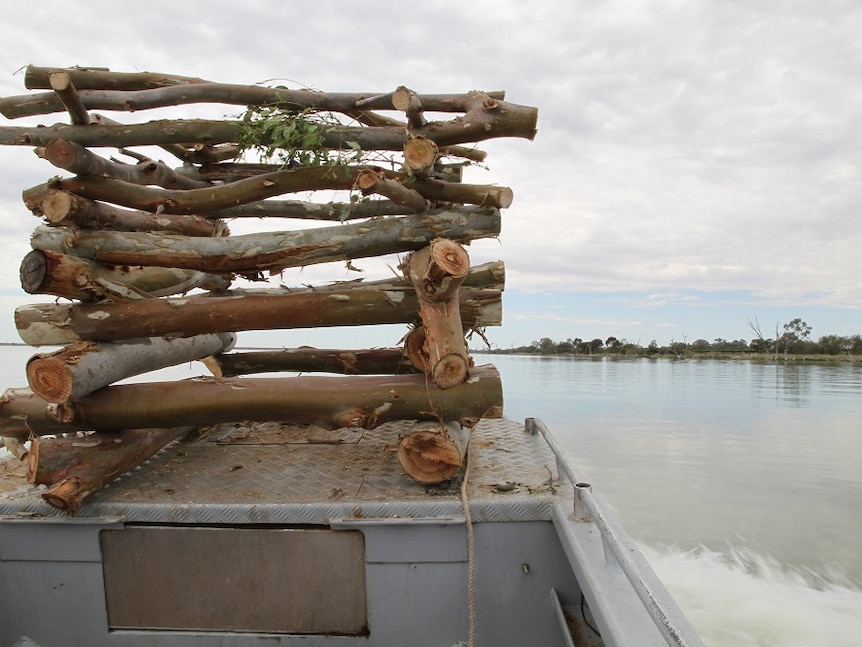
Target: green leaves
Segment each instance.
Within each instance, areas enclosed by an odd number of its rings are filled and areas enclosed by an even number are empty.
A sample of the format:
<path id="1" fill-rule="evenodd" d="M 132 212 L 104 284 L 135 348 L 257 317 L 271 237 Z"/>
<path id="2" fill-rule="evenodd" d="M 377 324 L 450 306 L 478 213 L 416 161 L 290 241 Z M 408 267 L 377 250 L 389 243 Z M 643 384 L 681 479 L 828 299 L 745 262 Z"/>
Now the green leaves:
<path id="1" fill-rule="evenodd" d="M 278 163 L 283 167 L 335 165 L 344 161 L 339 151 L 332 151 L 324 146 L 326 134 L 340 124 L 332 114 L 317 112 L 308 108 L 299 110 L 276 106 L 254 106 L 248 108 L 242 117 L 238 143 L 241 152 L 254 151 L 265 161 Z M 356 142 L 346 142 L 354 152 L 353 161 L 361 161 L 362 150 Z"/>

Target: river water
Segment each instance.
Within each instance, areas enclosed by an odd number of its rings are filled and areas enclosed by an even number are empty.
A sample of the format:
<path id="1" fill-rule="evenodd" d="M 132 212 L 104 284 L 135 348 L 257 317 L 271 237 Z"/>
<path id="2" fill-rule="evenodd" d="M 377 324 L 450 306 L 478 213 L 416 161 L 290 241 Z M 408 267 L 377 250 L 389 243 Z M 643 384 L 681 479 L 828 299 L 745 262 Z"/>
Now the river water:
<path id="1" fill-rule="evenodd" d="M 507 418 L 539 417 L 549 425 L 577 468 L 591 481 L 595 493 L 610 504 L 710 647 L 856 647 L 862 640 L 862 365 L 849 363 L 817 364 L 802 362 L 767 364 L 733 360 L 625 360 L 475 355 L 477 363 L 495 363 L 502 375 Z M 24 363 L 34 351 L 26 347 L 0 347 L 0 387 L 26 386 Z M 178 379 L 207 373 L 200 363 L 190 363 L 129 380 Z"/>
<path id="2" fill-rule="evenodd" d="M 503 378 L 506 415 L 511 418 L 540 417 L 549 425 L 577 467 L 589 478 L 595 492 L 614 507 L 627 530 L 640 542 L 646 556 L 710 646 L 762 645 L 772 647 L 854 646 L 862 644 L 862 382 L 860 364 L 760 363 L 731 360 L 619 360 L 477 355 L 477 364 L 487 360 L 497 365 Z"/>

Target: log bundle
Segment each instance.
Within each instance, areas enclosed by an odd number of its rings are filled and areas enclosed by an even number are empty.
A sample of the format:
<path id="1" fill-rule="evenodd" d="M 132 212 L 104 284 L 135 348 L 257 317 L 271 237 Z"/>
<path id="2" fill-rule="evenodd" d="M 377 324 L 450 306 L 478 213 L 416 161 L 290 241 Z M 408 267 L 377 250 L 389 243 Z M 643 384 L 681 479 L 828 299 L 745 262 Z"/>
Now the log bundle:
<path id="1" fill-rule="evenodd" d="M 435 483 L 455 477 L 465 460 L 471 428 L 482 418 L 502 416 L 502 386 L 494 366 L 474 366 L 464 336 L 500 323 L 504 270 L 501 261 L 472 266 L 466 247 L 473 240 L 499 236 L 502 211 L 513 202 L 511 188 L 462 182 L 464 167 L 487 157 L 476 144 L 496 137 L 534 138 L 538 110 L 506 101 L 504 93 L 422 94 L 402 86 L 390 92 L 334 93 L 252 85 L 221 84 L 186 76 L 29 66 L 23 79 L 30 94 L 0 98 L 0 111 L 7 119 L 64 113 L 70 122 L 36 127 L 0 126 L 0 144 L 32 148 L 53 170 L 51 180 L 22 189 L 23 207 L 39 219 L 19 271 L 24 292 L 48 298 L 15 309 L 14 322 L 24 343 L 62 347 L 34 355 L 24 368 L 29 386 L 8 389 L 0 398 L 0 436 L 28 465 L 28 481 L 46 486 L 45 501 L 73 514 L 89 495 L 191 431 L 226 422 L 278 422 L 371 428 L 391 420 L 416 421 L 400 443 L 399 460 L 407 474 L 420 483 Z M 406 333 L 389 348 L 320 350 L 308 347 L 252 352 L 233 351 L 240 331 L 318 328 L 403 323 Z M 353 260 L 397 254 L 398 276 L 308 286 L 263 288 L 242 284 L 280 276 L 286 269 L 339 261 L 353 269 Z M 131 123 L 103 112 L 146 114 L 147 109 L 203 105 L 242 106 L 243 116 L 218 120 L 180 117 Z M 214 376 L 175 382 L 128 383 L 129 377 L 195 360 L 203 361 Z M 305 221 L 294 230 L 279 224 L 262 233 L 232 235 L 227 221 L 249 218 L 264 222 Z M 251 377 L 251 373 L 303 373 L 297 376 Z M 329 221 L 311 228 L 306 221 Z M 430 113 L 448 117 L 433 122 Z"/>

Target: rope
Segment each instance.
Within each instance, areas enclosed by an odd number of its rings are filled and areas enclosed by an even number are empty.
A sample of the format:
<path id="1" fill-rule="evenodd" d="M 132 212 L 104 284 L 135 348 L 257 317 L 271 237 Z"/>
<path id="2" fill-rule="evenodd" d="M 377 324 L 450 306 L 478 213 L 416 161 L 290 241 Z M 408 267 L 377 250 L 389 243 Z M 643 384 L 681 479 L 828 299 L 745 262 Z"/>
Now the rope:
<path id="1" fill-rule="evenodd" d="M 467 487 L 471 465 L 471 461 L 472 453 L 468 445 L 466 456 L 467 460 L 464 474 L 461 485 L 461 500 L 466 522 L 468 549 L 468 590 L 469 612 L 469 647 L 475 647 L 476 627 L 475 596 L 475 563 L 473 527 L 467 495 Z"/>

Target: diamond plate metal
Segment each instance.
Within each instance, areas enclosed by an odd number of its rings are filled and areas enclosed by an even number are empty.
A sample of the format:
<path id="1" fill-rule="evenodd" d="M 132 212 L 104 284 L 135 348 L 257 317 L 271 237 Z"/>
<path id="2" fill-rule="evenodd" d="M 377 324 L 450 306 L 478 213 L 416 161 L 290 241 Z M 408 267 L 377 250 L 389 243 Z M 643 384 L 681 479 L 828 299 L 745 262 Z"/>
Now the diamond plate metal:
<path id="1" fill-rule="evenodd" d="M 252 523 L 328 524 L 331 519 L 360 518 L 410 518 L 463 517 L 460 490 L 464 470 L 455 478 L 436 487 L 417 484 L 404 473 L 396 456 L 399 439 L 412 425 L 411 421 L 390 422 L 372 430 L 342 429 L 331 432 L 275 425 L 220 426 L 196 441 L 176 443 L 93 496 L 78 512 L 78 516 L 123 516 L 127 521 L 235 524 Z M 525 433 L 523 425 L 506 419 L 482 420 L 471 433 L 468 495 L 474 521 L 500 521 L 550 519 L 550 507 L 559 484 L 552 473 L 556 460 L 542 437 Z M 42 501 L 37 489 L 8 476 L 0 464 L 0 515 L 61 515 Z"/>

